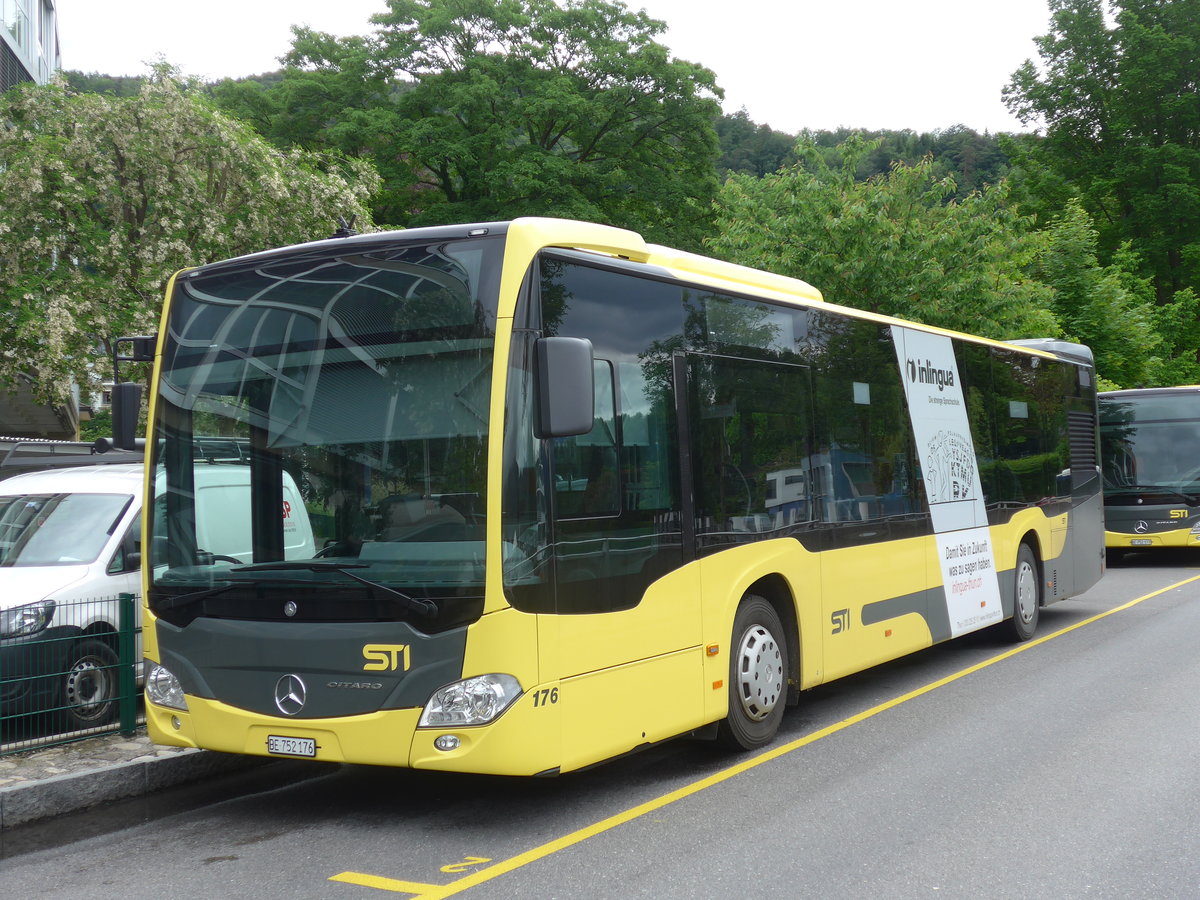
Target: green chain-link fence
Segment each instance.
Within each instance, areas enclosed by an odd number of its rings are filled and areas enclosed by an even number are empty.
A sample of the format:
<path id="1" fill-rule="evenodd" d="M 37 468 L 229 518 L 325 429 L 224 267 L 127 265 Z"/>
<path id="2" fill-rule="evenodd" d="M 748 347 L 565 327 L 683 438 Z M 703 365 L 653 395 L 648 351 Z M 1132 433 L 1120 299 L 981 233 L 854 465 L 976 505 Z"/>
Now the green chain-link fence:
<path id="1" fill-rule="evenodd" d="M 140 632 L 137 597 L 122 593 L 116 597 L 64 603 L 48 600 L 0 611 L 0 756 L 115 732 L 132 733 L 142 719 L 140 691 L 137 676 L 140 664 Z"/>

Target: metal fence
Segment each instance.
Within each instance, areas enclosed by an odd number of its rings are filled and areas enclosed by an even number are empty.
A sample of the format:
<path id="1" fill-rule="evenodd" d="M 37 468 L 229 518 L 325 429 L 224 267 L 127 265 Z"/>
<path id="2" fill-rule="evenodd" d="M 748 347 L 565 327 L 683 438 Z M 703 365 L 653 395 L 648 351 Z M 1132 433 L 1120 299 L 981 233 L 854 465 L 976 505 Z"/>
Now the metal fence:
<path id="1" fill-rule="evenodd" d="M 0 756 L 60 744 L 107 733 L 132 733 L 143 719 L 139 683 L 141 651 L 140 606 L 134 594 L 121 594 L 115 597 L 61 603 L 49 600 L 0 611 Z"/>

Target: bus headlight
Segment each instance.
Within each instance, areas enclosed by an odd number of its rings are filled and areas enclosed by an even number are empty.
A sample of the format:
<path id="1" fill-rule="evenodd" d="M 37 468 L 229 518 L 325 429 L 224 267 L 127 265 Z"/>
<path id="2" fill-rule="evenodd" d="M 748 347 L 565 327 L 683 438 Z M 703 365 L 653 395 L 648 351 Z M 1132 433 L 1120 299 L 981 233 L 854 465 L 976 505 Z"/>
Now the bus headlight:
<path id="1" fill-rule="evenodd" d="M 146 660 L 145 688 L 146 698 L 156 705 L 186 711 L 188 708 L 182 687 L 177 678 L 166 668 L 150 660 Z"/>
<path id="2" fill-rule="evenodd" d="M 459 681 L 438 689 L 426 704 L 417 727 L 444 727 L 478 725 L 487 724 L 499 716 L 523 692 L 519 683 L 513 676 L 503 674 L 488 674 Z"/>
<path id="3" fill-rule="evenodd" d="M 38 602 L 0 611 L 0 637 L 6 638 L 32 635 L 46 629 L 53 617 L 56 605 L 54 600 L 43 600 Z"/>
<path id="4" fill-rule="evenodd" d="M 1200 534 L 1200 521 L 1197 521 L 1190 529 L 1192 535 Z"/>

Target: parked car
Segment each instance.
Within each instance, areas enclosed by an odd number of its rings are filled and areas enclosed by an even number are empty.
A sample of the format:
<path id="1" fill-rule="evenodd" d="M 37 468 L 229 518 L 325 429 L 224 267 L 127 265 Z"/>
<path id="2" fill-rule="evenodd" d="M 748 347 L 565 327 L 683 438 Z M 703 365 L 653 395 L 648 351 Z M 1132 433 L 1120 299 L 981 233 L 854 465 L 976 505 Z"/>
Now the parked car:
<path id="1" fill-rule="evenodd" d="M 109 723 L 118 715 L 118 672 L 119 594 L 141 595 L 141 519 L 144 471 L 141 465 L 118 464 L 58 469 L 19 475 L 0 481 L 0 717 L 56 709 L 66 726 L 81 728 Z M 249 543 L 249 467 L 219 464 L 196 469 L 197 545 L 228 564 L 252 561 Z M 287 537 L 289 556 L 314 556 L 313 536 L 297 486 L 285 475 L 284 501 L 289 519 Z M 140 659 L 140 632 L 134 660 Z M 140 615 L 140 602 L 134 605 L 134 615 Z"/>

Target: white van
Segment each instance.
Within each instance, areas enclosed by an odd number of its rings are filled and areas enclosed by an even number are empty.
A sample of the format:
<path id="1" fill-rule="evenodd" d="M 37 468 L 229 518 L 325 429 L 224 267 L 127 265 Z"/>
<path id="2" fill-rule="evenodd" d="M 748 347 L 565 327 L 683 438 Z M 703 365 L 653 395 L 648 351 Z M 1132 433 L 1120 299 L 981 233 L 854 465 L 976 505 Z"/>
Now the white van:
<path id="1" fill-rule="evenodd" d="M 120 464 L 57 469 L 14 476 L 0 482 L 0 703 L 4 716 L 61 708 L 64 723 L 81 728 L 110 722 L 117 714 L 118 681 L 117 636 L 120 593 L 140 595 L 140 553 L 143 466 Z M 197 546 L 228 562 L 250 562 L 249 467 L 242 465 L 213 465 L 196 467 Z M 286 558 L 311 558 L 315 552 L 312 529 L 296 483 L 285 473 L 283 488 Z M 135 616 L 140 613 L 140 601 L 133 606 Z M 140 642 L 133 659 L 141 659 Z"/>

